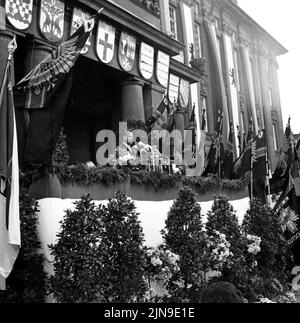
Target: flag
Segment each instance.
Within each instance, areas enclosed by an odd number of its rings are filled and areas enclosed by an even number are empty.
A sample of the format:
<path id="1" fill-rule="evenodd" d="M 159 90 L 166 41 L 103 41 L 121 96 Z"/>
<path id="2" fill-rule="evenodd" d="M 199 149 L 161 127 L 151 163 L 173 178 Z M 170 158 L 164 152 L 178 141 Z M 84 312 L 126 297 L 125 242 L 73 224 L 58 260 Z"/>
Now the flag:
<path id="1" fill-rule="evenodd" d="M 19 176 L 18 153 L 18 145 L 14 107 L 13 88 L 13 53 L 16 48 L 16 42 L 15 39 L 8 45 L 9 54 L 0 91 L 0 276 L 6 279 L 11 272 L 18 254 L 21 243 L 20 230 L 19 197 Z"/>
<path id="2" fill-rule="evenodd" d="M 222 167 L 222 177 L 228 179 L 232 179 L 233 172 L 234 156 L 234 131 L 233 124 L 231 121 L 230 127 L 230 131 L 226 149 L 226 151 Z"/>
<path id="3" fill-rule="evenodd" d="M 289 206 L 293 210 L 300 216 L 300 180 L 299 165 L 299 161 L 295 148 L 294 153 L 294 159 L 287 173 L 287 180 L 288 184 L 286 188 L 278 199 L 274 209 L 279 215 L 281 211 Z"/>
<path id="4" fill-rule="evenodd" d="M 160 123 L 161 118 L 165 119 L 164 118 L 163 115 L 169 104 L 168 100 L 166 96 L 165 95 L 157 109 L 152 115 L 146 122 L 146 126 L 149 128 L 157 128 L 157 123 Z M 163 123 L 164 123 L 164 121 L 163 119 Z"/>
<path id="5" fill-rule="evenodd" d="M 209 174 L 214 175 L 220 175 L 219 172 L 220 168 L 220 164 L 223 160 L 225 154 L 223 138 L 223 115 L 219 110 L 216 129 L 215 133 L 215 137 L 213 140 L 208 153 L 205 163 L 205 169 L 203 175 L 205 177 L 209 175 Z"/>
<path id="6" fill-rule="evenodd" d="M 206 112 L 204 108 L 202 111 L 202 118 L 200 130 L 199 134 L 196 130 L 197 128 L 198 130 L 195 112 L 195 106 L 194 106 L 190 122 L 190 128 L 192 128 L 194 132 L 193 138 L 194 154 L 195 165 L 194 169 L 190 170 L 191 169 L 187 169 L 187 176 L 201 176 L 203 173 L 205 165 L 205 154 L 206 132 Z M 199 135 L 201 136 L 198 140 L 197 136 Z"/>
<path id="7" fill-rule="evenodd" d="M 236 179 L 240 179 L 249 175 L 252 169 L 252 158 L 254 137 L 253 126 L 253 122 L 251 119 L 249 126 L 248 134 L 247 138 L 247 142 L 241 155 L 235 162 L 234 165 L 233 178 Z"/>
<path id="8" fill-rule="evenodd" d="M 291 119 L 289 118 L 286 128 L 283 140 L 283 146 L 280 153 L 278 157 L 277 165 L 270 181 L 270 189 L 272 194 L 277 194 L 283 191 L 287 188 L 289 175 L 289 169 L 293 161 L 294 156 L 293 143 L 293 134 L 291 129 L 291 125 L 290 123 Z"/>
<path id="9" fill-rule="evenodd" d="M 63 121 L 64 113 L 69 96 L 72 84 L 72 70 L 78 58 L 90 35 L 95 23 L 95 16 L 92 19 L 84 23 L 69 39 L 64 42 L 18 83 L 14 88 L 15 106 L 17 109 L 17 120 L 19 137 L 23 140 L 19 143 L 20 163 L 36 163 L 47 164 L 51 161 L 52 153 L 55 147 Z"/>
<path id="10" fill-rule="evenodd" d="M 253 189 L 252 195 L 250 191 L 250 195 L 258 198 L 265 202 L 266 202 L 266 191 L 268 183 L 267 182 L 268 175 L 267 154 L 267 145 L 266 130 L 261 130 L 254 140 L 252 155 L 253 161 L 253 172 L 252 179 L 253 183 L 252 187 Z"/>

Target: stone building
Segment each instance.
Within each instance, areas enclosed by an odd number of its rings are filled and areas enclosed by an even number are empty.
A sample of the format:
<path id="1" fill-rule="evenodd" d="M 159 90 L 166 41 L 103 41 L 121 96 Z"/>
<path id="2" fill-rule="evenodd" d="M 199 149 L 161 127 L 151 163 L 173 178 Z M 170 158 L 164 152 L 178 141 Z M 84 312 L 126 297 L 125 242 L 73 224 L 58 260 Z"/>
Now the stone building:
<path id="1" fill-rule="evenodd" d="M 253 118 L 255 131 L 266 128 L 268 136 L 268 152 L 273 169 L 276 162 L 276 151 L 280 149 L 283 132 L 283 125 L 277 74 L 278 64 L 275 57 L 287 53 L 286 49 L 261 27 L 239 7 L 236 1 L 228 0 L 86 0 L 68 1 L 30 0 L 21 11 L 21 18 L 16 16 L 18 10 L 13 0 L 6 1 L 0 0 L 0 74 L 2 76 L 7 55 L 7 45 L 13 34 L 17 34 L 18 49 L 15 55 L 15 78 L 19 80 L 78 27 L 78 20 L 88 17 L 101 7 L 105 8 L 85 51 L 75 67 L 72 92 L 68 104 L 64 125 L 68 138 L 71 161 L 95 161 L 96 144 L 95 138 L 98 131 L 105 128 L 116 129 L 119 121 L 128 119 L 147 120 L 162 100 L 162 96 L 168 89 L 169 99 L 180 101 L 180 108 L 176 113 L 176 127 L 182 131 L 188 127 L 193 105 L 197 106 L 196 120 L 200 122 L 202 111 L 206 110 L 208 141 L 214 133 L 218 111 L 223 111 L 225 119 L 224 136 L 225 142 L 230 122 L 234 123 L 236 156 L 238 153 L 238 125 L 241 132 L 247 132 L 249 120 Z M 51 25 L 50 17 L 47 13 L 48 6 L 54 7 L 56 16 Z"/>

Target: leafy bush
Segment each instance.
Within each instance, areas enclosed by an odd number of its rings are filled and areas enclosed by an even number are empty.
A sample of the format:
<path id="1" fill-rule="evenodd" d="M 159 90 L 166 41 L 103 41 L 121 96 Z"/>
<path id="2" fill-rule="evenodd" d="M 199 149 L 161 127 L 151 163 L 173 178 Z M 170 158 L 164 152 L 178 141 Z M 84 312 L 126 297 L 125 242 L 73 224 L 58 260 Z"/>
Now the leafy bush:
<path id="1" fill-rule="evenodd" d="M 256 294 L 262 294 L 270 298 L 271 298 L 281 293 L 288 288 L 288 282 L 290 278 L 292 267 L 292 261 L 291 256 L 285 241 L 282 236 L 282 231 L 277 217 L 275 212 L 259 200 L 254 199 L 250 204 L 250 207 L 245 216 L 243 223 L 243 231 L 247 234 L 259 236 L 261 239 L 261 250 L 257 257 L 257 272 L 258 278 L 254 286 Z"/>
<path id="2" fill-rule="evenodd" d="M 88 195 L 84 196 L 80 201 L 75 203 L 76 207 L 74 211 L 68 210 L 62 222 L 62 229 L 58 236 L 59 240 L 57 244 L 51 247 L 54 258 L 54 276 L 50 278 L 50 290 L 59 303 L 67 303 L 131 302 L 141 299 L 146 290 L 145 274 L 144 270 L 145 264 L 145 252 L 142 246 L 143 238 L 142 230 L 137 219 L 134 203 L 125 197 L 124 193 L 117 193 L 115 199 L 110 200 L 107 206 L 101 205 L 97 208 Z"/>
<path id="3" fill-rule="evenodd" d="M 172 283 L 168 285 L 169 292 L 174 301 L 187 301 L 199 299 L 199 290 L 201 287 L 204 279 L 202 270 L 202 254 L 204 239 L 202 228 L 203 229 L 201 209 L 195 198 L 194 193 L 188 188 L 181 189 L 178 197 L 174 202 L 173 206 L 169 212 L 165 228 L 162 232 L 166 247 L 172 252 L 176 254 L 180 257 L 179 264 L 180 272 L 176 275 L 174 275 Z"/>
<path id="4" fill-rule="evenodd" d="M 6 282 L 7 291 L 0 292 L 0 303 L 43 303 L 46 295 L 46 275 L 43 268 L 43 263 L 44 259 L 40 252 L 41 245 L 37 233 L 37 223 L 38 203 L 28 195 L 24 194 L 20 197 L 21 240 L 21 248 L 13 270 Z"/>
<path id="5" fill-rule="evenodd" d="M 118 192 L 115 198 L 110 200 L 107 206 L 103 208 L 104 213 L 102 218 L 104 230 L 102 234 L 102 242 L 105 246 L 107 250 L 107 255 L 103 261 L 104 276 L 106 281 L 105 292 L 105 301 L 120 303 L 137 301 L 141 301 L 147 289 L 144 270 L 145 266 L 146 256 L 143 246 L 144 235 L 140 224 L 134 203 L 122 193 Z"/>
<path id="6" fill-rule="evenodd" d="M 49 279 L 50 291 L 59 303 L 90 303 L 103 301 L 104 285 L 105 280 L 102 261 L 106 255 L 106 249 L 101 242 L 101 237 L 104 231 L 101 216 L 103 212 L 102 207 L 97 208 L 91 200 L 89 196 L 84 196 L 80 201 L 76 202 L 74 211 L 67 210 L 61 225 L 61 230 L 58 236 L 58 243 L 54 246 L 50 246 L 54 260 L 53 266 L 55 275 Z"/>

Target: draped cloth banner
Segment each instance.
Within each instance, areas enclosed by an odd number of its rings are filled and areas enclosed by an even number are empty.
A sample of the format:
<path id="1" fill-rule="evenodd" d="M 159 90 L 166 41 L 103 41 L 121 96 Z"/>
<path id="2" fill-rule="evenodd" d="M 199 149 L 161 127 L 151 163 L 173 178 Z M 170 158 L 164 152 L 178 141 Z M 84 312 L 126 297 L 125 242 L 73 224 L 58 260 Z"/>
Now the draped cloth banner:
<path id="1" fill-rule="evenodd" d="M 229 133 L 229 117 L 227 100 L 222 69 L 222 65 L 220 52 L 217 37 L 216 31 L 214 26 L 210 21 L 206 20 L 205 21 L 205 25 L 207 32 L 209 40 L 210 45 L 212 49 L 213 55 L 214 64 L 215 64 L 217 68 L 218 78 L 221 94 L 222 106 L 222 110 L 224 118 L 223 131 L 223 138 L 227 138 L 224 140 L 227 140 Z"/>
<path id="2" fill-rule="evenodd" d="M 258 130 L 259 130 L 257 117 L 255 101 L 255 94 L 253 77 L 253 73 L 252 66 L 250 58 L 250 51 L 249 47 L 247 47 L 243 46 L 243 53 L 247 80 L 248 88 L 250 99 L 251 108 L 253 121 L 254 123 L 254 133 L 257 134 Z"/>
<path id="3" fill-rule="evenodd" d="M 239 135 L 237 126 L 241 127 L 240 126 L 239 118 L 240 118 L 239 104 L 238 95 L 236 75 L 233 52 L 232 40 L 230 36 L 226 34 L 224 34 L 224 42 L 227 61 L 227 66 L 228 70 L 227 71 L 228 75 L 231 75 L 230 84 L 230 94 L 232 109 L 232 117 L 234 136 L 234 146 L 235 150 L 234 150 L 237 157 L 239 155 L 238 146 L 238 137 Z"/>

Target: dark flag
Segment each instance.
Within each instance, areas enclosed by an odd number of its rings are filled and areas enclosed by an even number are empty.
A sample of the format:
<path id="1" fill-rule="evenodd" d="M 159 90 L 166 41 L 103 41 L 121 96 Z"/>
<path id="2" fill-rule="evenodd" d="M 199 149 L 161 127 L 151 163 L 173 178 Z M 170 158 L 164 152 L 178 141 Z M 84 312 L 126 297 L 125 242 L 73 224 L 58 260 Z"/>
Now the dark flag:
<path id="1" fill-rule="evenodd" d="M 289 118 L 287 126 L 285 132 L 283 140 L 283 146 L 279 155 L 276 168 L 274 172 L 270 181 L 270 188 L 272 194 L 277 194 L 283 191 L 287 188 L 289 175 L 289 168 L 293 161 L 294 156 L 293 143 L 293 134 L 291 128 L 290 121 L 291 119 Z"/>
<path id="2" fill-rule="evenodd" d="M 280 212 L 288 207 L 289 207 L 293 210 L 299 215 L 300 215 L 300 207 L 299 209 L 300 203 L 300 181 L 299 162 L 297 154 L 295 152 L 294 157 L 294 159 L 287 173 L 287 180 L 288 184 L 285 190 L 281 195 L 278 200 L 274 208 L 275 211 L 280 214 Z"/>
<path id="3" fill-rule="evenodd" d="M 230 179 L 232 179 L 233 174 L 234 156 L 234 131 L 233 124 L 231 121 L 230 127 L 230 131 L 226 149 L 226 151 L 223 163 L 222 172 L 223 178 Z"/>
<path id="4" fill-rule="evenodd" d="M 268 182 L 267 184 L 267 179 L 269 175 L 268 173 L 267 156 L 267 144 L 266 131 L 264 130 L 258 134 L 254 140 L 253 150 L 252 154 L 253 160 L 253 167 L 252 182 L 253 180 L 252 186 L 253 190 L 252 195 L 250 191 L 250 195 L 260 199 L 265 202 L 267 201 L 266 197 L 266 193 Z"/>
<path id="5" fill-rule="evenodd" d="M 155 127 L 155 124 L 162 118 L 165 111 L 168 107 L 169 106 L 169 102 L 166 96 L 164 96 L 164 97 L 156 111 L 152 114 L 152 115 L 146 122 L 146 126 L 149 128 Z"/>
<path id="6" fill-rule="evenodd" d="M 9 54 L 0 91 L 0 278 L 7 278 L 11 272 L 18 254 L 21 243 L 20 230 L 19 197 L 19 176 L 18 153 L 18 145 L 14 107 L 13 90 L 13 84 L 14 80 L 13 73 L 13 54 L 17 46 L 15 39 L 8 46 Z"/>
<path id="7" fill-rule="evenodd" d="M 253 126 L 253 122 L 251 119 L 249 126 L 248 134 L 247 139 L 247 143 L 244 147 L 244 149 L 240 157 L 235 161 L 234 165 L 233 178 L 236 179 L 240 179 L 244 177 L 249 176 L 252 168 L 252 159 L 253 145 L 254 139 Z"/>
<path id="8" fill-rule="evenodd" d="M 223 114 L 219 111 L 216 130 L 215 134 L 215 138 L 213 140 L 211 145 L 206 159 L 205 164 L 203 175 L 205 178 L 209 175 L 218 175 L 220 178 L 221 161 L 222 163 L 225 153 L 223 137 Z"/>
<path id="9" fill-rule="evenodd" d="M 17 109 L 18 134 L 22 141 L 19 145 L 20 159 L 21 163 L 36 163 L 47 164 L 51 161 L 52 153 L 55 147 L 63 121 L 65 108 L 68 100 L 72 84 L 72 73 L 70 73 L 89 37 L 94 26 L 96 17 L 93 18 L 82 25 L 69 39 L 64 42 L 38 65 L 14 87 L 15 105 Z M 98 14 L 102 11 L 101 9 Z"/>

